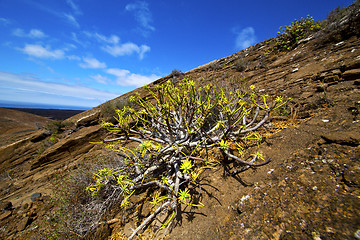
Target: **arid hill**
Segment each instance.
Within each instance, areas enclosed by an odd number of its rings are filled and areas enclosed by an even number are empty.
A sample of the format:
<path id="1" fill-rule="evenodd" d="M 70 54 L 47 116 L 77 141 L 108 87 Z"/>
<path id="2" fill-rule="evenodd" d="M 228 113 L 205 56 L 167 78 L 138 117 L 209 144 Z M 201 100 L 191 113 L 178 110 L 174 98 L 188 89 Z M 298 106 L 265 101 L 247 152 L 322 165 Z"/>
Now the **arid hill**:
<path id="1" fill-rule="evenodd" d="M 25 137 L 29 132 L 33 132 L 40 129 L 44 127 L 49 120 L 48 118 L 43 117 L 36 115 L 19 111 L 4 108 L 0 108 L 0 146 L 2 146 L 19 140 Z"/>
<path id="2" fill-rule="evenodd" d="M 323 23 L 325 28 L 296 43 L 294 47 L 286 51 L 274 51 L 275 40 L 271 39 L 224 58 L 216 60 L 185 73 L 176 72 L 154 82 L 151 86 L 171 80 L 175 82 L 186 76 L 200 84 L 211 83 L 229 90 L 236 88 L 248 88 L 251 84 L 267 94 L 293 98 L 286 108 L 276 114 L 265 127 L 264 131 L 271 132 L 260 145 L 260 152 L 266 157 L 271 157 L 272 161 L 264 166 L 249 169 L 234 176 L 229 175 L 228 169 L 235 167 L 233 163 L 206 171 L 202 176 L 202 187 L 201 202 L 206 206 L 202 208 L 185 208 L 180 218 L 175 221 L 174 227 L 166 239 L 354 239 L 360 235 L 360 75 L 360 19 L 359 0 L 348 8 L 333 12 Z M 76 211 L 79 195 L 83 194 L 86 185 L 80 185 L 91 180 L 91 170 L 94 165 L 101 164 L 110 158 L 114 159 L 112 153 L 91 142 L 100 142 L 109 135 L 100 125 L 101 121 L 112 119 L 113 109 L 128 105 L 128 98 L 137 91 L 144 98 L 147 92 L 142 87 L 97 107 L 74 116 L 64 121 L 65 127 L 61 127 L 56 134 L 51 134 L 43 128 L 18 137 L 17 142 L 4 144 L 0 147 L 1 190 L 0 239 L 80 239 L 81 217 L 71 219 L 71 213 Z M 145 203 L 133 213 L 122 211 L 118 206 L 105 214 L 99 226 L 84 238 L 88 239 L 123 239 L 123 234 L 129 236 L 143 218 L 151 213 L 146 201 L 148 193 L 140 193 L 131 200 Z M 155 237 L 161 238 L 162 231 L 157 231 L 158 221 L 154 221 L 146 233 L 155 231 Z M 58 202 L 65 199 L 70 203 L 67 213 L 62 212 Z M 67 185 L 71 183 L 79 188 L 75 191 Z M 83 214 L 89 222 L 92 216 Z M 65 196 L 72 196 L 72 201 Z"/>

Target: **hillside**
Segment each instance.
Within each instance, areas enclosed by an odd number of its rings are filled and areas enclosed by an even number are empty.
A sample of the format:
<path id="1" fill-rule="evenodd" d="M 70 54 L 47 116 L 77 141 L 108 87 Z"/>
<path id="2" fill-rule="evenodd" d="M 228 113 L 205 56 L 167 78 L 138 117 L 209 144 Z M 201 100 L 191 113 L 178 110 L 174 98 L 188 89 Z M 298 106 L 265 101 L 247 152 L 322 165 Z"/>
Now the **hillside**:
<path id="1" fill-rule="evenodd" d="M 360 67 L 360 23 L 359 0 L 346 10 L 335 12 L 324 22 L 325 28 L 300 41 L 289 51 L 265 53 L 276 45 L 273 38 L 227 57 L 216 60 L 185 73 L 174 73 L 158 80 L 149 85 L 162 84 L 169 80 L 177 83 L 184 75 L 201 85 L 209 83 L 231 90 L 255 85 L 259 91 L 292 99 L 286 108 L 273 117 L 266 130 L 274 130 L 260 145 L 260 151 L 264 156 L 273 158 L 269 164 L 256 168 L 251 168 L 234 176 L 229 175 L 229 169 L 235 167 L 234 163 L 207 170 L 201 178 L 202 186 L 201 202 L 206 206 L 202 208 L 183 207 L 181 217 L 176 220 L 173 229 L 166 239 L 353 239 L 360 229 Z M 64 121 L 65 127 L 55 135 L 56 139 L 49 144 L 50 136 L 43 128 L 18 137 L 18 142 L 0 146 L 1 207 L 0 218 L 0 239 L 44 239 L 78 238 L 81 232 L 63 232 L 70 223 L 79 224 L 83 219 L 71 219 L 71 213 L 76 211 L 80 200 L 87 182 L 91 181 L 91 171 L 109 159 L 116 159 L 113 154 L 92 142 L 99 142 L 110 135 L 100 126 L 101 120 L 112 120 L 112 110 L 129 104 L 128 98 L 136 92 L 142 97 L 148 96 L 144 88 L 140 88 L 97 107 L 74 116 Z M 120 239 L 120 234 L 116 237 L 117 232 L 123 231 L 128 237 L 141 219 L 151 213 L 145 201 L 149 196 L 144 192 L 136 195 L 132 201 L 145 202 L 132 214 L 117 207 L 108 212 L 97 229 L 86 235 L 86 239 Z M 59 211 L 59 195 L 64 201 L 64 193 L 72 198 L 67 215 Z M 159 221 L 154 221 L 149 229 L 154 229 L 157 237 L 161 238 L 163 231 L 156 231 Z M 31 197 L 35 192 L 42 195 L 32 201 Z M 78 187 L 74 190 L 64 185 L 70 183 Z M 83 214 L 88 221 L 95 216 Z"/>
<path id="2" fill-rule="evenodd" d="M 45 126 L 49 119 L 47 118 L 32 114 L 10 109 L 0 108 L 0 146 L 2 146 L 16 141 L 25 137 L 23 136 L 29 133 L 29 132 L 33 132 L 40 129 Z"/>

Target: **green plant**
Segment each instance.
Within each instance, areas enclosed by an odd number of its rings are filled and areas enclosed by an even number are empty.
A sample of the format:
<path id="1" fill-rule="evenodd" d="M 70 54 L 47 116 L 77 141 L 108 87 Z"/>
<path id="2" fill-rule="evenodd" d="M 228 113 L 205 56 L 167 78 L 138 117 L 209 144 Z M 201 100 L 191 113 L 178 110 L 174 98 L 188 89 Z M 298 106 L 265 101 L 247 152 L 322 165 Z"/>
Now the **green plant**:
<path id="1" fill-rule="evenodd" d="M 106 184 L 101 187 L 95 196 L 91 196 L 85 188 L 94 182 L 94 172 L 103 176 L 110 180 L 108 176 L 111 172 L 115 172 L 122 169 L 124 166 L 120 164 L 114 157 L 98 155 L 99 156 L 86 158 L 82 162 L 77 164 L 76 168 L 71 168 L 65 172 L 57 175 L 55 179 L 50 182 L 53 186 L 52 200 L 54 205 L 47 214 L 46 218 L 42 224 L 45 230 L 42 234 L 43 239 L 99 239 L 96 233 L 101 222 L 108 210 L 120 204 L 113 195 L 113 188 L 110 184 Z"/>
<path id="2" fill-rule="evenodd" d="M 56 134 L 57 134 L 63 131 L 63 129 L 66 125 L 62 123 L 63 122 L 58 120 L 55 120 L 48 122 L 46 126 L 45 127 L 45 128 L 51 135 Z"/>
<path id="3" fill-rule="evenodd" d="M 162 227 L 170 228 L 172 222 L 181 211 L 181 204 L 193 207 L 203 207 L 202 203 L 190 196 L 199 185 L 198 177 L 206 168 L 215 168 L 216 162 L 211 159 L 211 152 L 219 151 L 228 159 L 232 159 L 244 165 L 255 167 L 267 164 L 271 159 L 265 160 L 258 153 L 249 161 L 242 159 L 245 149 L 240 146 L 235 150 L 229 146 L 235 142 L 261 141 L 261 136 L 255 132 L 267 121 L 271 112 L 287 103 L 279 97 L 273 100 L 269 95 L 261 95 L 257 93 L 254 85 L 250 86 L 250 92 L 235 91 L 227 93 L 210 84 L 202 87 L 196 87 L 194 82 L 185 77 L 176 85 L 169 81 L 162 85 L 146 86 L 151 98 L 143 98 L 138 94 L 131 96 L 130 101 L 137 105 L 137 109 L 126 106 L 122 109 L 116 109 L 116 124 L 109 122 L 103 122 L 102 126 L 116 135 L 113 139 L 104 139 L 102 144 L 122 157 L 122 166 L 120 170 L 103 169 L 94 174 L 95 181 L 86 188 L 95 196 L 104 187 L 112 186 L 114 196 L 121 201 L 121 206 L 125 208 L 131 204 L 129 200 L 135 192 L 144 189 L 151 189 L 155 191 L 151 204 L 158 208 L 141 223 L 129 238 L 130 240 L 163 210 L 168 211 L 168 218 Z M 128 145 L 129 141 L 137 143 L 137 147 Z"/>
<path id="4" fill-rule="evenodd" d="M 235 61 L 232 67 L 234 69 L 239 72 L 243 72 L 244 71 L 248 68 L 249 64 L 249 62 L 245 62 L 243 59 L 239 59 Z"/>
<path id="5" fill-rule="evenodd" d="M 100 106 L 100 109 L 102 114 L 105 118 L 114 119 L 112 118 L 117 115 L 113 114 L 115 113 L 114 109 L 123 109 L 123 107 L 127 106 L 131 106 L 131 104 L 128 100 L 127 98 L 117 98 L 119 99 L 112 100 L 105 103 Z"/>
<path id="6" fill-rule="evenodd" d="M 267 56 L 272 50 L 280 51 L 284 51 L 289 50 L 295 46 L 298 41 L 307 37 L 312 33 L 317 31 L 321 29 L 321 25 L 314 21 L 313 17 L 308 16 L 305 18 L 302 17 L 300 20 L 295 19 L 291 24 L 284 27 L 280 26 L 279 30 L 281 30 L 277 32 L 278 35 L 275 40 L 275 46 L 269 51 L 268 49 L 265 53 Z"/>

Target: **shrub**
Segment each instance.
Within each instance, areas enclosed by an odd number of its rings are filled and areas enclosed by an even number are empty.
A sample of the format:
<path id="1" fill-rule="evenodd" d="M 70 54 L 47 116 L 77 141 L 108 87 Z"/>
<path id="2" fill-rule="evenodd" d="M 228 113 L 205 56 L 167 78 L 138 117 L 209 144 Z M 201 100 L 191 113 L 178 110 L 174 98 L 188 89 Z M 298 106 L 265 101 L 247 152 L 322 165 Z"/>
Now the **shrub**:
<path id="1" fill-rule="evenodd" d="M 182 71 L 175 69 L 171 72 L 170 76 L 171 75 L 174 79 L 175 78 L 181 79 L 185 77 L 184 73 Z"/>
<path id="2" fill-rule="evenodd" d="M 51 233 L 57 233 L 57 239 L 97 239 L 96 232 L 105 213 L 115 205 L 118 204 L 117 199 L 112 196 L 113 193 L 111 185 L 104 186 L 95 197 L 90 195 L 86 190 L 87 186 L 93 182 L 93 171 L 109 168 L 117 170 L 125 167 L 120 164 L 114 156 L 108 157 L 98 156 L 95 158 L 87 159 L 75 169 L 72 169 L 68 172 L 58 176 L 53 182 L 53 199 L 56 207 L 51 212 L 47 213 L 47 220 L 45 224 Z M 43 236 L 48 240 L 50 236 Z"/>
<path id="3" fill-rule="evenodd" d="M 261 154 L 257 153 L 249 160 L 243 159 L 246 149 L 243 143 L 250 142 L 260 142 L 262 137 L 257 131 L 268 119 L 271 112 L 287 103 L 281 97 L 271 98 L 267 95 L 259 95 L 255 90 L 255 86 L 251 86 L 249 92 L 236 91 L 227 93 L 209 84 L 203 87 L 195 87 L 195 83 L 186 77 L 175 86 L 170 80 L 163 85 L 156 85 L 152 88 L 146 87 L 153 99 L 141 98 L 139 93 L 129 99 L 138 106 L 138 110 L 128 107 L 116 110 L 117 116 L 117 124 L 103 122 L 102 126 L 115 134 L 115 138 L 103 140 L 102 144 L 122 157 L 122 167 L 116 169 L 104 168 L 94 173 L 95 182 L 88 186 L 87 190 L 95 196 L 105 188 L 112 186 L 114 198 L 120 199 L 122 208 L 136 209 L 131 203 L 130 198 L 138 191 L 149 189 L 153 190 L 151 203 L 154 211 L 135 229 L 129 239 L 133 238 L 136 234 L 144 229 L 148 223 L 154 219 L 158 213 L 165 211 L 169 214 L 162 228 L 169 228 L 177 215 L 181 213 L 181 206 L 204 207 L 198 197 L 193 197 L 200 185 L 199 175 L 208 168 L 214 168 L 217 162 L 211 153 L 220 152 L 225 160 L 234 160 L 244 167 L 234 170 L 234 174 L 240 171 L 253 167 L 261 166 L 268 163 L 270 159 L 265 160 Z M 136 143 L 131 145 L 129 141 Z"/>
<path id="4" fill-rule="evenodd" d="M 50 135 L 61 133 L 63 130 L 63 129 L 66 125 L 62 123 L 63 122 L 58 120 L 55 120 L 48 122 L 46 126 L 45 125 L 45 129 L 50 133 Z"/>
<path id="5" fill-rule="evenodd" d="M 239 72 L 242 72 L 246 70 L 250 64 L 248 63 L 250 62 L 246 62 L 242 59 L 239 59 L 235 61 L 232 67 L 234 69 Z"/>
<path id="6" fill-rule="evenodd" d="M 298 41 L 305 38 L 311 34 L 312 33 L 321 29 L 321 27 L 319 23 L 314 22 L 314 19 L 308 15 L 306 18 L 301 18 L 301 20 L 297 20 L 295 19 L 293 23 L 289 25 L 284 27 L 280 27 L 280 31 L 278 31 L 278 35 L 276 38 L 276 42 L 275 46 L 273 50 L 283 51 L 284 50 L 289 50 L 294 46 L 295 46 Z"/>
<path id="7" fill-rule="evenodd" d="M 122 109 L 126 106 L 131 106 L 131 104 L 128 100 L 127 98 L 119 98 L 107 102 L 101 105 L 100 108 L 101 112 L 103 117 L 107 119 L 113 119 L 114 116 L 116 116 L 115 111 L 115 109 Z"/>

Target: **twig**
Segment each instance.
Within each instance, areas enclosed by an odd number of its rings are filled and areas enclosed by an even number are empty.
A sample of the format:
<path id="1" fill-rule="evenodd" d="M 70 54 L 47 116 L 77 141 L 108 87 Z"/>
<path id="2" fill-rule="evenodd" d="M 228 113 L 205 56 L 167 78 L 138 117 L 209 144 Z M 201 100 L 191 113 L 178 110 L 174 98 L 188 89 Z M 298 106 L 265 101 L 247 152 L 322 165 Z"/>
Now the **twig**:
<path id="1" fill-rule="evenodd" d="M 134 231 L 128 239 L 129 240 L 133 239 L 133 237 L 149 223 L 153 218 L 167 206 L 171 203 L 170 202 L 169 200 L 168 202 L 164 203 L 161 207 L 157 208 L 153 213 L 142 222 L 139 227 L 134 230 Z"/>

